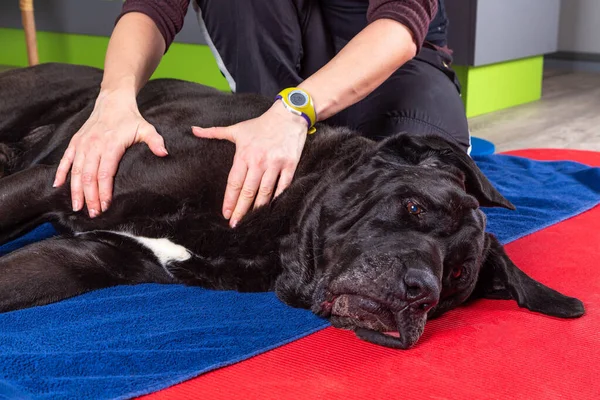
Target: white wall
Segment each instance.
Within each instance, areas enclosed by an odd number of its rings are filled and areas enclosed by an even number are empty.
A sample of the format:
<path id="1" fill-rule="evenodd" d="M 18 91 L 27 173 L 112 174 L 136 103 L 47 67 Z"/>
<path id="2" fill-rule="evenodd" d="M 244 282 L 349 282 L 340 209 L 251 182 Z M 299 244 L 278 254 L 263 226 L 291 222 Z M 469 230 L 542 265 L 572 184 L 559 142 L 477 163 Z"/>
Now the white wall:
<path id="1" fill-rule="evenodd" d="M 560 10 L 562 4 L 560 0 L 477 0 L 475 38 L 474 65 L 477 66 L 551 53 L 557 51 L 557 38 L 559 26 Z M 465 0 L 454 0 L 459 3 Z"/>
<path id="2" fill-rule="evenodd" d="M 600 53 L 600 0 L 562 0 L 561 4 L 558 49 L 562 51 L 586 53 Z"/>

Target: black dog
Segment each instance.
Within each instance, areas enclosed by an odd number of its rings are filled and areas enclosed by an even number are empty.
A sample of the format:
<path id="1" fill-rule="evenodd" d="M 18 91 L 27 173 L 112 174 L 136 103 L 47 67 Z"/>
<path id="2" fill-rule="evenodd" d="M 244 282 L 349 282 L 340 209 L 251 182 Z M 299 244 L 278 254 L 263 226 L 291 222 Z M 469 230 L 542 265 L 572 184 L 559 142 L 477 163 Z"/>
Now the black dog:
<path id="1" fill-rule="evenodd" d="M 51 221 L 62 235 L 27 246 L 0 258 L 0 312 L 46 304 L 100 288 L 141 283 L 175 283 L 238 291 L 273 291 L 289 306 L 308 308 L 337 327 L 354 330 L 361 339 L 386 346 L 405 349 L 417 343 L 426 321 L 477 297 L 513 299 L 522 307 L 553 316 L 566 318 L 582 316 L 584 308 L 578 299 L 567 297 L 531 279 L 512 263 L 495 237 L 485 232 L 486 219 L 479 206 L 515 208 L 498 192 L 464 152 L 440 138 L 399 135 L 377 143 L 344 129 L 320 125 L 316 134 L 309 136 L 293 183 L 278 199 L 246 216 L 233 230 L 219 213 L 235 148 L 234 144 L 224 141 L 198 139 L 191 134 L 191 126 L 227 126 L 258 115 L 268 108 L 272 101 L 256 95 L 227 94 L 196 84 L 175 80 L 153 80 L 138 94 L 139 111 L 164 136 L 170 155 L 164 158 L 153 156 L 145 145 L 135 145 L 125 154 L 115 178 L 113 207 L 93 220 L 87 217 L 87 210 L 72 212 L 68 184 L 53 189 L 54 172 L 71 137 L 91 114 L 103 72 L 89 67 L 49 64 L 3 73 L 0 78 L 0 155 L 4 170 L 0 185 L 0 244 L 16 238 L 41 223 Z"/>

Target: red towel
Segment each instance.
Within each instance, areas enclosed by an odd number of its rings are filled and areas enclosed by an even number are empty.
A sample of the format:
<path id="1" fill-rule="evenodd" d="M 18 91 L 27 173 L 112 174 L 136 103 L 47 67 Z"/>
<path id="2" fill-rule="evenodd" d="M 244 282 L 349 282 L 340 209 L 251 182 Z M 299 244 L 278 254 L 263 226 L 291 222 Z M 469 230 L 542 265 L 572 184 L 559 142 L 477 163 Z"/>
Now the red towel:
<path id="1" fill-rule="evenodd" d="M 451 312 L 427 324 L 424 335 L 415 348 L 405 351 L 383 348 L 360 341 L 352 333 L 329 328 L 292 343 L 237 364 L 214 371 L 168 389 L 149 395 L 146 399 L 289 399 L 446 399 L 600 399 L 600 381 L 597 377 L 600 364 L 600 270 L 597 265 L 600 259 L 600 206 L 589 211 L 509 244 L 506 249 L 516 264 L 534 278 L 566 294 L 580 298 L 588 310 L 581 319 L 565 320 L 544 316 L 520 308 L 512 301 L 482 300 L 472 305 Z M 540 160 L 573 160 L 600 167 L 600 153 L 558 150 L 528 150 L 509 153 Z"/>

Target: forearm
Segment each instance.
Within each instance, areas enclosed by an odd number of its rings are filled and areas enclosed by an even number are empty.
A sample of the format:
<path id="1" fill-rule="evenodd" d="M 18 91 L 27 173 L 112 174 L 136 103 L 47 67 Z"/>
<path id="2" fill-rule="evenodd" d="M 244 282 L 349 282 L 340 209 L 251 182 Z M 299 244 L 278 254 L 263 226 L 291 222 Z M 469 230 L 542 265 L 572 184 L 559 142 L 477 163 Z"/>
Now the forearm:
<path id="1" fill-rule="evenodd" d="M 310 94 L 313 99 L 317 111 L 318 121 L 326 119 L 363 99 L 385 81 L 395 71 L 414 56 L 417 48 L 410 32 L 404 25 L 389 19 L 380 19 L 370 24 L 350 41 L 329 63 L 299 85 Z"/>
<path id="2" fill-rule="evenodd" d="M 101 94 L 117 91 L 131 92 L 134 97 L 149 79 L 157 67 L 165 50 L 165 42 L 160 32 L 153 21 L 147 16 L 141 13 L 132 12 L 123 16 L 117 24 L 110 39 L 105 61 L 104 74 L 101 86 Z"/>

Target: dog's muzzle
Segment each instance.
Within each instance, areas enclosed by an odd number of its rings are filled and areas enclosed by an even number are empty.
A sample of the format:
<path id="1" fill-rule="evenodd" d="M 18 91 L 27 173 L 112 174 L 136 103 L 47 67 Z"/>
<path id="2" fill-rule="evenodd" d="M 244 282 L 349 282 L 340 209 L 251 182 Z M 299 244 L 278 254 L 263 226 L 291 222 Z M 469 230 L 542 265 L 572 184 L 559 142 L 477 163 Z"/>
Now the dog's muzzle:
<path id="1" fill-rule="evenodd" d="M 427 317 L 427 312 L 439 302 L 440 286 L 438 279 L 427 270 L 408 270 L 403 281 L 402 301 L 398 301 L 398 296 L 387 296 L 395 299 L 392 301 L 384 301 L 358 294 L 346 294 L 332 295 L 325 304 L 328 309 L 329 318 L 333 326 L 344 329 L 354 330 L 359 338 L 372 343 L 398 349 L 408 349 L 415 345 L 423 333 Z"/>

